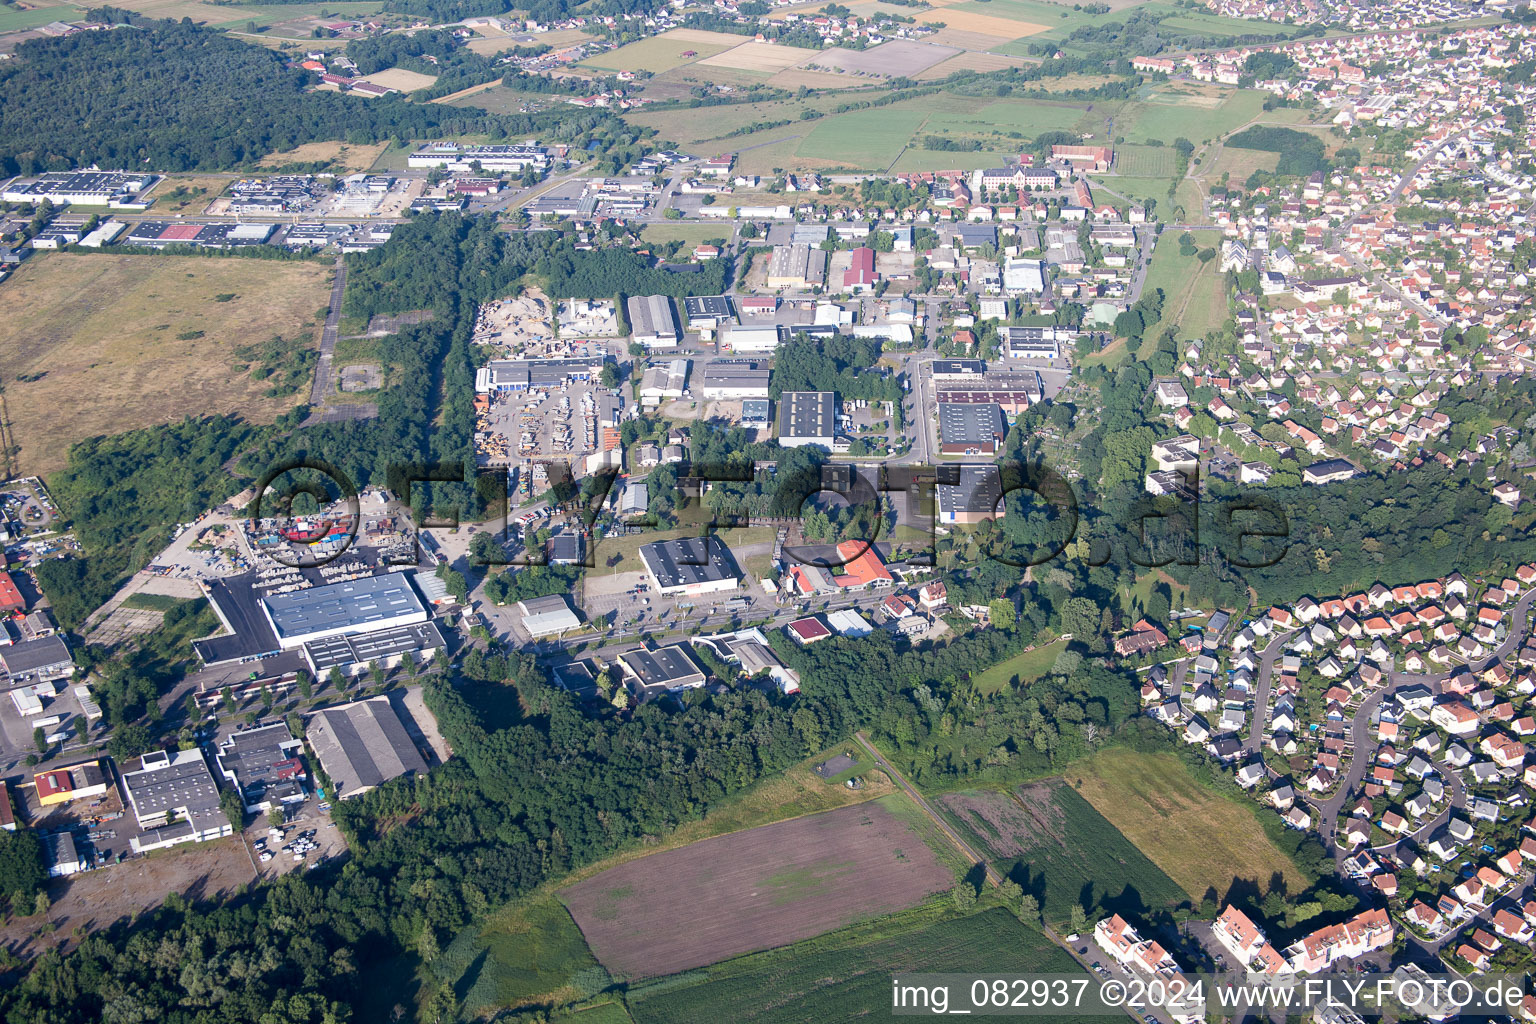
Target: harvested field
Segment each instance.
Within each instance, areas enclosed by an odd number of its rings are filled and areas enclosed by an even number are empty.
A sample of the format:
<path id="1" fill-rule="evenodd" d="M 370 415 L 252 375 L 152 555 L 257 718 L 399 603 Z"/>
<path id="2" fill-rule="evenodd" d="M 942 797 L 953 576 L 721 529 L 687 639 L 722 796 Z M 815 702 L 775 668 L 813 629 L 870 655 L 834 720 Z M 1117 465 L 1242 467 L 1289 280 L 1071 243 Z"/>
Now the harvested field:
<path id="1" fill-rule="evenodd" d="M 45 474 L 63 467 L 69 446 L 80 439 L 175 421 L 184 416 L 229 412 L 267 423 L 293 406 L 299 396 L 266 398 L 270 382 L 232 373 L 236 348 L 278 334 L 316 336 L 316 313 L 325 307 L 329 290 L 329 266 L 316 263 L 172 256 L 44 254 L 25 263 L 0 291 L 0 351 L 6 352 L 8 409 L 24 472 Z"/>
<path id="2" fill-rule="evenodd" d="M 784 89 L 797 89 L 803 86 L 812 89 L 827 89 L 846 88 L 848 83 L 843 77 L 831 72 L 826 72 L 796 67 L 792 67 L 770 77 L 767 81 L 769 85 Z"/>
<path id="3" fill-rule="evenodd" d="M 1049 30 L 1049 26 L 1010 18 L 964 10 L 947 9 L 917 16 L 924 23 L 941 22 L 949 29 L 986 35 L 1006 40 L 1011 40 L 1043 33 Z"/>
<path id="4" fill-rule="evenodd" d="M 698 967 L 752 951 L 782 945 L 914 905 L 954 884 L 954 874 L 937 858 L 924 835 L 877 801 L 778 823 L 704 841 L 618 866 L 563 890 L 561 895 L 596 957 L 613 974 L 627 978 L 663 975 Z"/>
<path id="5" fill-rule="evenodd" d="M 865 76 L 882 76 L 912 75 L 961 53 L 957 48 L 907 40 L 893 40 L 862 51 L 851 50 L 841 47 L 827 48 L 805 66 L 810 68 L 839 71 Z"/>
<path id="6" fill-rule="evenodd" d="M 937 801 L 958 827 L 973 837 L 991 862 L 1039 899 L 1048 921 L 1064 921 L 1075 903 L 1092 912 L 1096 907 L 1130 911 L 1163 907 L 1184 897 L 1184 891 L 1124 837 L 1105 817 L 1060 779 L 1027 785 L 1012 794 L 989 791 L 970 791 L 947 794 Z"/>
<path id="7" fill-rule="evenodd" d="M 697 62 L 699 66 L 723 67 L 771 74 L 797 65 L 816 55 L 817 51 L 796 47 L 784 46 L 755 40 L 746 42 Z"/>
<path id="8" fill-rule="evenodd" d="M 962 63 L 969 58 L 1001 56 L 984 53 L 989 50 L 1010 42 L 1012 37 L 946 28 L 924 38 L 935 43 L 956 47 L 968 52 L 939 66 L 950 68 L 943 74 L 934 74 L 935 69 L 931 68 L 918 78 L 928 80 L 936 79 L 954 71 L 966 69 L 970 66 Z M 1022 62 L 1022 58 L 1003 58 L 1014 60 Z M 996 70 L 993 66 L 985 70 Z M 976 70 L 984 70 L 978 66 Z"/>
<path id="9" fill-rule="evenodd" d="M 407 92 L 425 88 L 435 84 L 438 77 L 400 68 L 390 68 L 361 77 L 362 80 L 385 87 Z"/>

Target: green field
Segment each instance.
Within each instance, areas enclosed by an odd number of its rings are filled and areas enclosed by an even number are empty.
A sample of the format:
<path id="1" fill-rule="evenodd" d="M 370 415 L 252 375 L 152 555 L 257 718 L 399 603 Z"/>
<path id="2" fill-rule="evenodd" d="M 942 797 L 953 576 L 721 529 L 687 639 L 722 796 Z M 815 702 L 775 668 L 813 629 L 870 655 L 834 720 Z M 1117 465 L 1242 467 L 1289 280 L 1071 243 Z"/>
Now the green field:
<path id="1" fill-rule="evenodd" d="M 846 165 L 883 170 L 893 162 L 912 133 L 914 126 L 913 111 L 893 106 L 852 112 L 818 121 L 798 147 L 797 154 L 809 158 L 840 162 Z"/>
<path id="2" fill-rule="evenodd" d="M 1057 657 L 1066 646 L 1065 641 L 1056 641 L 1027 652 L 1022 653 L 991 667 L 972 677 L 972 683 L 981 693 L 993 693 L 1005 688 L 1016 675 L 1026 685 L 1046 674 L 1054 664 Z"/>
<path id="3" fill-rule="evenodd" d="M 1127 145 L 1116 147 L 1114 168 L 1117 173 L 1131 176 L 1170 179 L 1178 172 L 1178 153 L 1170 146 Z"/>
<path id="4" fill-rule="evenodd" d="M 1059 130 L 1068 131 L 1075 130 L 1084 117 L 1084 105 L 1048 103 L 1036 100 L 1007 100 L 988 103 L 968 110 L 930 116 L 920 127 L 920 132 L 937 135 L 966 136 L 988 133 L 1016 132 L 1031 138 L 1041 132 Z"/>
<path id="5" fill-rule="evenodd" d="M 1098 908 L 1133 914 L 1183 901 L 1186 892 L 1123 835 L 1109 820 L 1060 778 L 1022 787 L 1013 795 L 991 791 L 972 791 L 947 794 L 936 801 L 951 822 L 975 842 L 997 868 L 1039 898 L 1046 920 L 1054 922 L 1066 921 L 1074 904 L 1080 904 L 1092 915 Z"/>
<path id="6" fill-rule="evenodd" d="M 1232 19 L 1204 13 L 1187 11 L 1163 21 L 1163 25 L 1190 32 L 1197 32 L 1205 35 L 1230 37 L 1246 35 L 1288 36 L 1294 27 L 1283 24 L 1246 19 Z"/>
<path id="7" fill-rule="evenodd" d="M 699 60 L 713 56 L 730 48 L 731 44 L 684 40 L 661 35 L 634 42 L 614 50 L 599 54 L 579 62 L 578 66 L 607 71 L 644 71 L 656 74 Z M 683 53 L 691 51 L 693 56 L 683 57 Z"/>
<path id="8" fill-rule="evenodd" d="M 569 1000 L 602 991 L 608 983 L 607 973 L 598 964 L 564 906 L 549 894 L 506 906 L 491 914 L 484 923 L 462 929 L 429 968 L 442 981 L 453 983 L 467 1012 L 481 1015 L 498 1009 L 551 998 Z"/>
<path id="9" fill-rule="evenodd" d="M 1213 97 L 1192 94 L 1185 98 L 1177 92 L 1159 89 L 1152 92 L 1147 98 L 1128 101 L 1122 108 L 1116 121 L 1116 133 L 1133 142 L 1148 139 L 1157 139 L 1170 144 L 1179 136 L 1199 144 L 1236 130 L 1262 114 L 1265 94 L 1255 90 L 1231 90 L 1214 105 L 1207 105 Z"/>
<path id="10" fill-rule="evenodd" d="M 1143 334 L 1144 343 L 1152 343 L 1167 326 L 1177 325 L 1180 339 L 1203 337 L 1206 332 L 1224 323 L 1228 316 L 1225 277 L 1219 270 L 1219 259 L 1201 263 L 1196 256 L 1181 255 L 1178 237 L 1184 232 L 1168 229 L 1158 239 L 1146 281 L 1144 294 L 1149 294 L 1152 288 L 1162 288 L 1164 295 L 1162 318 L 1158 324 L 1149 326 Z M 1219 247 L 1221 237 L 1212 231 L 1193 231 L 1198 248 Z"/>
<path id="11" fill-rule="evenodd" d="M 680 241 L 694 246 L 711 240 L 721 241 L 728 239 L 730 232 L 728 227 L 723 227 L 719 224 L 706 224 L 664 221 L 646 225 L 642 232 L 642 241 L 653 243 Z"/>
<path id="12" fill-rule="evenodd" d="M 995 908 L 967 918 L 932 921 L 932 912 L 913 914 L 930 919 L 916 927 L 901 927 L 907 917 L 855 928 L 738 959 L 629 992 L 630 1013 L 636 1024 L 797 1024 L 815 1020 L 818 1024 L 887 1019 L 892 974 L 913 971 L 987 973 L 1048 972 L 1078 975 L 1083 969 L 1064 951 L 1002 909 Z"/>
<path id="13" fill-rule="evenodd" d="M 82 9 L 74 6 L 50 6 L 24 10 L 5 8 L 0 10 L 0 33 L 18 31 L 35 28 L 56 21 L 75 21 L 83 15 Z"/>
<path id="14" fill-rule="evenodd" d="M 632 1019 L 622 1004 L 618 1002 L 606 1002 L 589 1007 L 560 1013 L 550 1018 L 551 1024 L 632 1024 Z"/>

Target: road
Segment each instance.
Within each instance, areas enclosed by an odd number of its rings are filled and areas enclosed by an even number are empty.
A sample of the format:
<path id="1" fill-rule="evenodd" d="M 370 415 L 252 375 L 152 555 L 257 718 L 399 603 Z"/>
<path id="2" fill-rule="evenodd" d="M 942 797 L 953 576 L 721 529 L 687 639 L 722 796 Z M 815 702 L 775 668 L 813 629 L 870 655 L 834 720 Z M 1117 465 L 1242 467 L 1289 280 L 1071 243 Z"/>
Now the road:
<path id="1" fill-rule="evenodd" d="M 1260 661 L 1252 719 L 1248 735 L 1243 745 L 1246 754 L 1258 753 L 1262 745 L 1265 726 L 1268 720 L 1269 696 L 1272 686 L 1272 676 L 1275 662 L 1282 655 L 1285 642 L 1295 635 L 1295 629 L 1277 635 L 1260 653 Z"/>
<path id="2" fill-rule="evenodd" d="M 333 352 L 339 336 L 339 323 L 346 280 L 346 269 L 344 256 L 338 255 L 334 265 L 335 271 L 327 318 L 322 333 L 319 357 L 309 403 L 312 409 L 317 410 L 324 406 L 335 389 L 335 377 L 333 367 Z"/>

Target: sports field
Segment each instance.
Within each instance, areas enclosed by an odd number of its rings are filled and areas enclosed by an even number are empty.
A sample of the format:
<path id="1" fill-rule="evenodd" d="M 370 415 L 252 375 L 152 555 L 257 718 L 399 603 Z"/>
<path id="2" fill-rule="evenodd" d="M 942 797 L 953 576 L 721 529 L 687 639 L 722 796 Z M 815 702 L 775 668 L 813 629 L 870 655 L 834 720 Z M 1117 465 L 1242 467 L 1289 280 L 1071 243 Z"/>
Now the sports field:
<path id="1" fill-rule="evenodd" d="M 642 71 L 658 73 L 714 56 L 740 44 L 743 36 L 688 29 L 678 29 L 632 43 L 611 51 L 595 55 L 580 62 L 575 66 L 607 71 Z"/>
<path id="2" fill-rule="evenodd" d="M 232 373 L 236 348 L 278 334 L 315 336 L 329 293 L 330 268 L 324 264 L 229 258 L 197 258 L 173 256 L 42 254 L 26 262 L 0 290 L 0 352 L 6 353 L 6 399 L 23 473 L 46 473 L 63 467 L 69 445 L 85 438 L 170 422 L 186 416 L 236 412 L 254 421 L 268 422 L 294 405 L 295 398 L 271 399 L 262 396 L 271 383 Z"/>
<path id="3" fill-rule="evenodd" d="M 858 927 L 745 958 L 628 992 L 629 1011 L 636 1024 L 792 1024 L 890 1020 L 891 977 L 916 971 L 1009 974 L 1039 972 L 1088 977 L 1083 968 L 1039 931 L 1022 925 L 1011 913 L 997 907 L 969 917 L 942 919 L 917 911 L 915 928 L 902 916 L 893 921 Z"/>
<path id="4" fill-rule="evenodd" d="M 1126 144 L 1115 148 L 1115 173 L 1141 177 L 1153 177 L 1172 178 L 1178 168 L 1178 154 L 1171 146 L 1158 147 Z"/>
<path id="5" fill-rule="evenodd" d="M 1250 808 L 1202 787 L 1175 754 L 1149 754 L 1118 748 L 1104 750 L 1072 769 L 1066 778 L 1089 802 L 1194 899 L 1202 898 L 1210 887 L 1224 894 L 1236 879 L 1250 880 L 1267 889 L 1273 875 L 1282 874 L 1292 891 L 1302 891 L 1308 883 L 1292 863 L 1268 838 Z"/>
<path id="6" fill-rule="evenodd" d="M 1184 893 L 1172 878 L 1146 857 L 1111 821 L 1058 778 L 1021 787 L 1013 793 L 982 790 L 945 794 L 937 801 L 950 820 L 973 839 L 993 864 L 1039 899 L 1047 921 L 1066 921 L 1075 903 L 1091 913 L 1100 908 L 1129 912 L 1161 908 L 1183 899 Z"/>
<path id="7" fill-rule="evenodd" d="M 889 801 L 906 802 L 904 795 L 738 832 L 626 863 L 562 890 L 561 896 L 598 960 L 614 975 L 631 979 L 676 973 L 756 950 L 775 947 L 909 907 L 955 885 L 954 872 L 932 851 L 927 834 L 884 805 Z"/>
<path id="8" fill-rule="evenodd" d="M 364 76 L 362 80 L 388 88 L 392 88 L 405 93 L 429 87 L 438 80 L 435 76 L 400 68 L 391 68 Z"/>

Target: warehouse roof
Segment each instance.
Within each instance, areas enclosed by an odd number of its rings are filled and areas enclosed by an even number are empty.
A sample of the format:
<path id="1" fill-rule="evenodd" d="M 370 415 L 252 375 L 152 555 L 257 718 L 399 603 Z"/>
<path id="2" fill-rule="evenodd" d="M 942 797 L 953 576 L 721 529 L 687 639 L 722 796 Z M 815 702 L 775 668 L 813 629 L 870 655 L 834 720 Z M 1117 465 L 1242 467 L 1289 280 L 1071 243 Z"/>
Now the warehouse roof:
<path id="1" fill-rule="evenodd" d="M 780 396 L 779 415 L 779 434 L 781 438 L 829 438 L 835 435 L 835 415 L 836 393 L 828 391 L 806 392 L 786 392 Z"/>
<path id="2" fill-rule="evenodd" d="M 1006 425 L 998 404 L 962 404 L 941 402 L 938 407 L 941 438 L 944 444 L 984 445 L 1001 441 L 1006 432 Z"/>
<path id="3" fill-rule="evenodd" d="M 652 650 L 640 650 L 621 654 L 619 660 L 645 694 L 653 695 L 662 691 L 702 685 L 705 680 L 704 674 L 681 644 Z"/>
<path id="4" fill-rule="evenodd" d="M 736 565 L 727 546 L 716 537 L 667 540 L 644 545 L 639 552 L 643 562 L 662 588 L 668 588 L 731 579 L 740 579 L 742 574 Z"/>
<path id="5" fill-rule="evenodd" d="M 57 636 L 49 636 L 0 648 L 0 661 L 11 675 L 20 675 L 69 663 L 72 659 L 68 648 L 63 639 Z"/>
<path id="6" fill-rule="evenodd" d="M 402 574 L 390 573 L 381 575 L 323 585 L 262 599 L 279 639 L 337 629 L 361 630 L 372 624 L 411 614 L 427 615 L 425 606 Z"/>
<path id="7" fill-rule="evenodd" d="M 392 778 L 414 771 L 425 771 L 427 766 L 388 698 L 380 696 L 320 711 L 309 720 L 307 738 L 336 790 L 337 797 L 344 799 L 373 788 Z"/>

